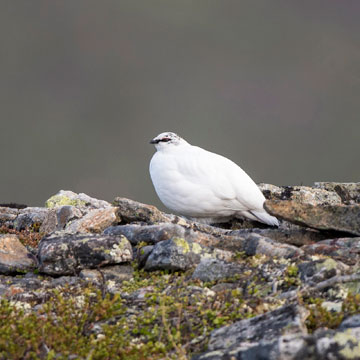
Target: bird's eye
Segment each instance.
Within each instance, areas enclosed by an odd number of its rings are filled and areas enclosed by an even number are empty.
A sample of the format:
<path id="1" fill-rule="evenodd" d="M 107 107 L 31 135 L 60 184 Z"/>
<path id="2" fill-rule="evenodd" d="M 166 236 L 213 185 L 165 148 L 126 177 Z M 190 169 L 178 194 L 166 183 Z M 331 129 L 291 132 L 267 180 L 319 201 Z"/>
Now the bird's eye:
<path id="1" fill-rule="evenodd" d="M 164 142 L 168 142 L 172 139 L 168 138 L 162 138 L 161 141 Z"/>

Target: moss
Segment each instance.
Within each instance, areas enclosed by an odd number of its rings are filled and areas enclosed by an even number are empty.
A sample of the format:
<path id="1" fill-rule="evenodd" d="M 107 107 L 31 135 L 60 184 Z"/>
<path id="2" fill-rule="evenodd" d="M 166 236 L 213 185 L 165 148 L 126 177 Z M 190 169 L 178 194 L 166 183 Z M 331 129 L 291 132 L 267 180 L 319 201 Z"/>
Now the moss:
<path id="1" fill-rule="evenodd" d="M 265 299 L 258 295 L 268 284 L 258 273 L 258 268 L 254 267 L 247 276 L 239 274 L 232 279 L 232 285 L 237 286 L 214 293 L 200 281 L 191 278 L 192 271 L 182 273 L 159 271 L 149 273 L 139 269 L 134 265 L 133 279 L 112 285 L 112 290 L 124 294 L 124 299 L 117 295 L 106 295 L 91 286 L 61 288 L 61 294 L 58 290 L 50 292 L 37 312 L 15 305 L 5 300 L 0 304 L 0 348 L 0 358 L 40 358 L 44 342 L 49 350 L 48 359 L 53 355 L 60 359 L 67 359 L 71 356 L 76 358 L 109 359 L 185 359 L 205 349 L 209 335 L 212 330 L 246 318 L 252 317 L 278 307 L 282 304 L 274 299 Z M 251 278 L 251 291 L 244 291 Z"/>
<path id="2" fill-rule="evenodd" d="M 336 329 L 345 318 L 356 314 L 360 314 L 360 294 L 355 294 L 349 293 L 342 303 L 342 308 L 340 312 L 327 310 L 322 304 L 324 300 L 320 298 L 312 298 L 308 299 L 307 303 L 307 307 L 309 311 L 309 315 L 306 321 L 306 325 L 309 331 L 312 332 L 317 329 L 321 327 Z"/>

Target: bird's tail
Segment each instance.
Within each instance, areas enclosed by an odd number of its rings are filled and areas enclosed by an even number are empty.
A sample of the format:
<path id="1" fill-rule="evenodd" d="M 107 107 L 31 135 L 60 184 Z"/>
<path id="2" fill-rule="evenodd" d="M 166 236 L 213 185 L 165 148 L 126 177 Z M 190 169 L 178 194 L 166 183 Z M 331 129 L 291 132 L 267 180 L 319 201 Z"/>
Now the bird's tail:
<path id="1" fill-rule="evenodd" d="M 271 226 L 279 226 L 279 222 L 277 218 L 268 214 L 265 210 L 261 211 L 251 210 L 250 213 L 258 219 L 258 221 L 259 221 Z"/>

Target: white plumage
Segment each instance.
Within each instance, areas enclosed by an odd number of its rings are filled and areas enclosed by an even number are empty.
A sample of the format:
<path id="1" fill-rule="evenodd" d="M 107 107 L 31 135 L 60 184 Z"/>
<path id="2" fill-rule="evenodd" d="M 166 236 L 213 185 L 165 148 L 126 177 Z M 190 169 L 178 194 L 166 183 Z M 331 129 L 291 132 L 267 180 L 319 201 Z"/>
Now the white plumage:
<path id="1" fill-rule="evenodd" d="M 191 145 L 179 136 L 171 132 L 166 132 L 160 134 L 151 141 L 155 146 L 157 151 L 153 156 L 150 163 L 150 175 L 157 194 L 166 207 L 173 211 L 192 219 L 208 223 L 225 221 L 233 217 L 245 217 L 274 226 L 279 226 L 278 220 L 266 212 L 263 207 L 265 198 L 256 184 L 240 167 L 230 160 L 222 156 Z"/>

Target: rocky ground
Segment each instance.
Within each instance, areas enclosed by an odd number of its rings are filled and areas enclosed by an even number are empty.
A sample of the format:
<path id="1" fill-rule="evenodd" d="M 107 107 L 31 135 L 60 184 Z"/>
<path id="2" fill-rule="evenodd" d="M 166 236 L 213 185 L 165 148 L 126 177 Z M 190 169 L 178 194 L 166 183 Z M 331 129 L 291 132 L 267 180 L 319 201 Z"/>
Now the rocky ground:
<path id="1" fill-rule="evenodd" d="M 189 359 L 198 360 L 231 359 L 360 359 L 360 183 L 330 183 L 316 183 L 312 186 L 277 187 L 265 184 L 259 185 L 267 198 L 265 209 L 281 220 L 280 228 L 270 228 L 258 223 L 241 220 L 212 226 L 195 223 L 178 216 L 161 212 L 156 207 L 117 197 L 112 204 L 70 191 L 61 191 L 47 200 L 45 207 L 37 208 L 2 203 L 0 210 L 0 359 Z"/>

